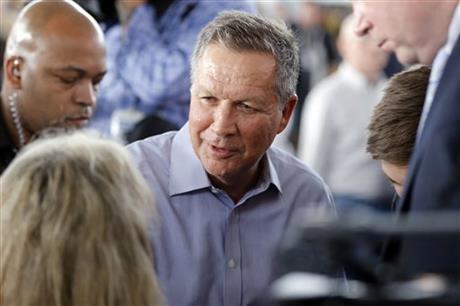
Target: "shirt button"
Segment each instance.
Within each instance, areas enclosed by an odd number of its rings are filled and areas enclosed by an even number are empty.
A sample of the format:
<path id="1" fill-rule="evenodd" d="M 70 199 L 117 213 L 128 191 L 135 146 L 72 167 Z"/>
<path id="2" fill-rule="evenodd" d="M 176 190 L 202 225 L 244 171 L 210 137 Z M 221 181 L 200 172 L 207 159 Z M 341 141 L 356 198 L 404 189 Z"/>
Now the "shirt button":
<path id="1" fill-rule="evenodd" d="M 227 264 L 228 268 L 233 269 L 237 268 L 236 267 L 236 262 L 232 257 L 228 262 Z"/>
<path id="2" fill-rule="evenodd" d="M 214 194 L 218 194 L 219 192 L 219 190 L 217 188 L 213 187 L 211 187 L 211 192 Z"/>

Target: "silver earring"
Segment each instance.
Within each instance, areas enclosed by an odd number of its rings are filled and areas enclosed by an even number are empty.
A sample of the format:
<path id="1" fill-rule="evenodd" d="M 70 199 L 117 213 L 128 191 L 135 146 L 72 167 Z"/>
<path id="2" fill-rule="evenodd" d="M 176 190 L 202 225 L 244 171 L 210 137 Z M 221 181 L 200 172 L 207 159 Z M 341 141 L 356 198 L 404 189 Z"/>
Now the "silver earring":
<path id="1" fill-rule="evenodd" d="M 8 100 L 11 114 L 13 121 L 14 124 L 18 134 L 19 140 L 19 147 L 22 148 L 25 144 L 26 143 L 25 138 L 23 126 L 22 126 L 20 117 L 17 106 L 17 99 L 18 97 L 17 92 L 13 92 L 12 94 L 8 96 Z"/>

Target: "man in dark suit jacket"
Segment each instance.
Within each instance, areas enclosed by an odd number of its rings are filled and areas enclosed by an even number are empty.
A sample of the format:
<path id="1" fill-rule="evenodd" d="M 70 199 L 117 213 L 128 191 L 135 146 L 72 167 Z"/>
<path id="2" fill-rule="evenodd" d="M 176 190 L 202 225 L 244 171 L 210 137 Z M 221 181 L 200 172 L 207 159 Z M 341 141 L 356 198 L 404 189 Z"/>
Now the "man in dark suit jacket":
<path id="1" fill-rule="evenodd" d="M 418 141 L 410 163 L 408 179 L 405 183 L 405 192 L 398 206 L 399 213 L 411 212 L 406 216 L 411 217 L 415 212 L 448 211 L 453 210 L 460 214 L 460 45 L 458 41 L 460 30 L 460 14 L 459 1 L 425 1 L 420 0 L 399 2 L 383 1 L 354 1 L 353 6 L 358 20 L 356 28 L 357 35 L 368 35 L 383 49 L 395 52 L 399 60 L 405 64 L 420 63 L 433 66 L 423 113 L 418 132 Z M 427 272 L 433 272 L 460 277 L 460 239 L 458 238 L 443 236 L 423 242 L 407 237 L 398 240 L 396 246 L 387 252 L 394 258 L 405 276 L 410 277 Z"/>

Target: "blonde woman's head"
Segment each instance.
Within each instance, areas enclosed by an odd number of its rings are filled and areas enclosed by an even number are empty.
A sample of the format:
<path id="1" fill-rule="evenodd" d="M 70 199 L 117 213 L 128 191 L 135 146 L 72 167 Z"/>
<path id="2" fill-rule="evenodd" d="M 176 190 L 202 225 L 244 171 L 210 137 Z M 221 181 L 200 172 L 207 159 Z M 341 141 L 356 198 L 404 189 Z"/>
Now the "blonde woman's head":
<path id="1" fill-rule="evenodd" d="M 129 306 L 156 305 L 160 299 L 153 268 L 153 264 L 146 226 L 147 216 L 153 211 L 152 198 L 145 183 L 123 147 L 111 141 L 98 139 L 80 132 L 55 137 L 36 140 L 21 152 L 1 177 L 1 255 L 0 304 L 11 306 L 30 306 L 34 305 L 61 306 L 97 305 L 102 306 Z"/>

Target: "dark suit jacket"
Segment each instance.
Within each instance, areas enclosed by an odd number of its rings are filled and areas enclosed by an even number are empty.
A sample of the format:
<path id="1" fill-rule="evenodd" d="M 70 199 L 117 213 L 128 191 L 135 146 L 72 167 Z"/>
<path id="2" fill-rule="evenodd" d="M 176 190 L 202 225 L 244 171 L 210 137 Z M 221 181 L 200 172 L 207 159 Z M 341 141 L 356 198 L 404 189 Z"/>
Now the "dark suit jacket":
<path id="1" fill-rule="evenodd" d="M 398 208 L 400 212 L 412 214 L 416 212 L 442 211 L 453 210 L 460 214 L 460 40 L 458 40 L 447 63 L 434 97 L 433 103 L 429 114 L 419 143 L 416 147 L 410 163 L 406 189 Z M 402 268 L 408 274 L 414 274 L 422 272 L 432 272 L 457 274 L 460 278 L 460 240 L 458 235 L 454 237 L 433 238 L 429 241 L 422 242 L 406 238 L 402 240 L 399 259 Z"/>

